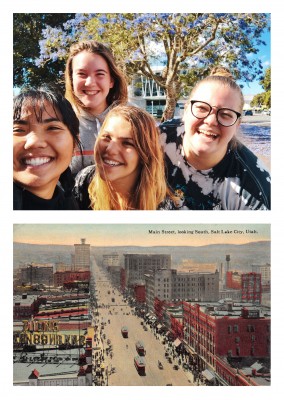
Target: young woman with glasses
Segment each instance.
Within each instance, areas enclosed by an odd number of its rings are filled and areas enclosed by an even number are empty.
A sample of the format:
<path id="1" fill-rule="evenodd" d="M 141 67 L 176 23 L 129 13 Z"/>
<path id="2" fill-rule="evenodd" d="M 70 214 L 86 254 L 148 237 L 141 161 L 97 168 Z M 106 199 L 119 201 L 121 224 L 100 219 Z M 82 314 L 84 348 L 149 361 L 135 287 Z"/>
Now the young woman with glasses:
<path id="1" fill-rule="evenodd" d="M 265 210 L 270 209 L 270 175 L 257 157 L 246 147 L 238 141 L 236 137 L 241 120 L 241 115 L 244 103 L 244 98 L 240 88 L 236 83 L 228 70 L 220 67 L 215 67 L 209 76 L 198 82 L 193 89 L 187 102 L 183 119 L 179 126 L 174 127 L 166 123 L 160 125 L 162 143 L 165 150 L 168 182 L 174 191 L 180 196 L 184 197 L 186 206 L 190 209 L 210 210 Z"/>

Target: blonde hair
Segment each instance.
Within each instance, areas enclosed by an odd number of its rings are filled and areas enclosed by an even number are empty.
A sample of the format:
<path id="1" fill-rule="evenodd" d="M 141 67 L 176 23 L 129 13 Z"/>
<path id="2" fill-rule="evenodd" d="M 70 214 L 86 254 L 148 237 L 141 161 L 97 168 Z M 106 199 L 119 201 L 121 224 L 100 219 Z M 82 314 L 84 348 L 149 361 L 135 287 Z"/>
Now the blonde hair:
<path id="1" fill-rule="evenodd" d="M 214 66 L 211 70 L 209 75 L 198 82 L 197 83 L 193 88 L 190 95 L 188 102 L 192 99 L 195 92 L 200 85 L 209 82 L 215 82 L 220 83 L 238 92 L 240 100 L 240 108 L 239 110 L 241 113 L 244 105 L 244 97 L 240 87 L 239 86 L 236 82 L 233 76 L 228 68 L 221 66 Z"/>
<path id="2" fill-rule="evenodd" d="M 99 141 L 106 125 L 111 117 L 116 116 L 120 116 L 130 123 L 132 131 L 134 145 L 139 155 L 141 167 L 140 173 L 133 193 L 131 193 L 131 199 L 121 206 L 118 202 L 110 182 L 102 179 L 97 168 L 95 174 L 89 187 L 89 195 L 91 202 L 91 207 L 95 210 L 108 210 L 125 209 L 148 210 L 156 210 L 161 202 L 165 199 L 166 195 L 170 193 L 167 185 L 165 176 L 163 154 L 159 140 L 159 130 L 153 117 L 149 113 L 138 107 L 129 105 L 121 106 L 116 107 L 109 112 L 101 128 L 94 150 L 96 164 L 101 165 L 102 161 L 99 149 Z"/>
<path id="3" fill-rule="evenodd" d="M 77 97 L 74 92 L 72 75 L 73 71 L 73 60 L 76 55 L 83 51 L 86 51 L 90 53 L 97 54 L 104 58 L 109 68 L 111 76 L 114 82 L 113 86 L 110 90 L 106 99 L 108 106 L 115 102 L 118 104 L 126 103 L 128 98 L 127 85 L 127 81 L 123 74 L 116 65 L 113 55 L 108 47 L 99 42 L 91 40 L 86 40 L 74 44 L 70 47 L 70 51 L 65 70 L 65 96 L 72 105 L 77 113 L 82 109 L 88 109 Z"/>

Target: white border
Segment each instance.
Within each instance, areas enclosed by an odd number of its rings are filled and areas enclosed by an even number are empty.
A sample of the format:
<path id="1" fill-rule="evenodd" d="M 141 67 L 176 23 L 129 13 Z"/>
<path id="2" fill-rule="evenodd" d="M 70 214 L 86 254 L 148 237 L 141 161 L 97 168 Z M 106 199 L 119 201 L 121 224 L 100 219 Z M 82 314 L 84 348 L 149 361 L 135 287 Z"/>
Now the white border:
<path id="1" fill-rule="evenodd" d="M 283 329 L 283 319 L 280 311 L 283 275 L 281 257 L 283 231 L 282 227 L 283 213 L 283 180 L 282 164 L 284 144 L 284 131 L 282 119 L 283 113 L 283 48 L 284 28 L 281 2 L 257 0 L 219 1 L 168 0 L 144 1 L 116 1 L 100 2 L 96 0 L 79 2 L 72 0 L 67 1 L 51 0 L 47 3 L 28 0 L 24 1 L 16 0 L 2 6 L 0 30 L 1 44 L 1 64 L 0 62 L 2 120 L 4 120 L 4 128 L 1 134 L 1 153 L 2 167 L 0 172 L 2 191 L 0 211 L 2 255 L 2 282 L 1 301 L 3 313 L 2 346 L 5 350 L 2 354 L 0 381 L 3 395 L 18 395 L 23 399 L 38 395 L 43 399 L 61 395 L 73 398 L 84 395 L 99 396 L 113 396 L 118 399 L 134 397 L 138 399 L 171 398 L 178 395 L 185 396 L 195 396 L 201 398 L 224 399 L 228 397 L 236 399 L 242 396 L 250 398 L 255 394 L 260 400 L 272 395 L 276 397 L 281 393 L 282 358 L 283 346 L 280 340 L 280 333 Z M 12 212 L 12 179 L 10 175 L 12 159 L 10 127 L 10 121 L 12 98 L 12 54 L 13 50 L 12 29 L 12 12 L 65 12 L 75 12 L 189 12 L 272 12 L 272 171 L 272 212 L 190 212 L 186 213 L 158 212 L 92 212 L 66 212 L 62 213 L 52 212 Z M 272 251 L 273 291 L 272 295 L 273 311 L 273 325 L 272 386 L 257 388 L 188 388 L 163 388 L 159 387 L 143 388 L 119 387 L 97 388 L 63 388 L 63 392 L 59 393 L 57 388 L 47 388 L 31 392 L 29 388 L 21 387 L 21 389 L 12 387 L 12 359 L 10 350 L 12 346 L 11 334 L 12 312 L 11 306 L 12 272 L 12 243 L 13 239 L 12 228 L 14 223 L 125 223 L 131 222 L 139 223 L 256 223 L 272 223 Z"/>

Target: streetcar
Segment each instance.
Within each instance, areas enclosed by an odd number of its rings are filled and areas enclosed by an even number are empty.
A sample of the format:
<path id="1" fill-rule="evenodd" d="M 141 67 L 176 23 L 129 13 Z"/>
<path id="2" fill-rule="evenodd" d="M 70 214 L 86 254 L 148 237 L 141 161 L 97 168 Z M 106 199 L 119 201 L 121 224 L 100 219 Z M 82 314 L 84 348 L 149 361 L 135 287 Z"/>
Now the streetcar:
<path id="1" fill-rule="evenodd" d="M 128 338 L 128 327 L 127 326 L 123 326 L 121 329 L 122 336 L 125 338 Z"/>
<path id="2" fill-rule="evenodd" d="M 142 341 L 137 341 L 136 344 L 136 348 L 137 352 L 139 355 L 140 356 L 144 356 L 145 354 L 145 349 L 144 345 Z"/>
<path id="3" fill-rule="evenodd" d="M 135 356 L 134 359 L 134 365 L 139 375 L 145 375 L 145 367 L 146 367 L 144 358 L 140 356 Z"/>

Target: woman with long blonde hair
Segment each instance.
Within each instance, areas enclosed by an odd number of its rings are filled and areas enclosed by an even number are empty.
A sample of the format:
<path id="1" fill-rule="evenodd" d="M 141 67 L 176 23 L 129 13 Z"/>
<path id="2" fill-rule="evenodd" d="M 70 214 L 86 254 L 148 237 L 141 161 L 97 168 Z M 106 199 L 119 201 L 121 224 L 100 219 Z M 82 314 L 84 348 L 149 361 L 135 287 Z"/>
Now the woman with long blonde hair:
<path id="1" fill-rule="evenodd" d="M 95 166 L 87 167 L 77 175 L 74 193 L 82 209 L 107 210 L 141 210 L 178 209 L 177 200 L 168 189 L 165 177 L 163 155 L 159 140 L 159 132 L 154 119 L 150 114 L 138 107 L 129 105 L 115 107 L 109 112 L 102 126 L 94 148 Z"/>

